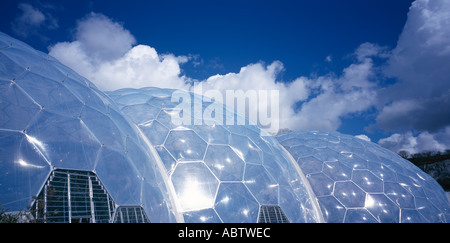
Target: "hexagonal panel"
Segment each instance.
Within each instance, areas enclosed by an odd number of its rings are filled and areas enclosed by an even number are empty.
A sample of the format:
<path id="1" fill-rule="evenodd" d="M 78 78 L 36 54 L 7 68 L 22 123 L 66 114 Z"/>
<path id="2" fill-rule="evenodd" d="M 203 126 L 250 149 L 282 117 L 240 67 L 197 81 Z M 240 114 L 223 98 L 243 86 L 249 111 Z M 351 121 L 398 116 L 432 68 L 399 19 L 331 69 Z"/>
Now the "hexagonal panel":
<path id="1" fill-rule="evenodd" d="M 374 193 L 382 193 L 383 191 L 383 182 L 377 177 L 367 170 L 355 170 L 353 171 L 352 180 L 353 182 L 364 190 L 364 191 Z"/>
<path id="2" fill-rule="evenodd" d="M 0 97 L 0 127 L 7 129 L 23 131 L 29 123 L 32 118 L 40 111 L 40 106 L 33 101 L 27 94 L 22 91 L 22 89 L 15 84 L 9 81 L 0 80 L 0 89 L 2 93 Z"/>
<path id="3" fill-rule="evenodd" d="M 241 181 L 243 177 L 244 166 L 245 164 L 243 160 L 228 146 L 222 145 L 209 145 L 207 149 L 204 161 L 217 177 L 222 181 Z"/>
<path id="4" fill-rule="evenodd" d="M 127 116 L 136 124 L 141 124 L 152 120 L 155 119 L 161 110 L 161 109 L 145 103 L 145 104 L 128 105 L 122 108 L 122 112 Z"/>
<path id="5" fill-rule="evenodd" d="M 239 135 L 235 134 L 231 134 L 230 139 L 230 145 L 237 154 L 247 163 L 262 164 L 262 160 L 260 156 L 261 151 L 260 150 L 251 140 L 244 136 Z"/>
<path id="6" fill-rule="evenodd" d="M 166 139 L 168 132 L 169 134 L 169 129 L 156 120 L 155 120 L 140 124 L 139 127 L 141 130 L 149 140 L 154 146 L 163 144 Z"/>
<path id="7" fill-rule="evenodd" d="M 307 178 L 310 183 L 313 190 L 316 196 L 320 196 L 331 195 L 334 189 L 334 184 L 335 182 L 324 174 L 322 173 L 313 173 L 315 174 L 311 174 L 307 175 Z"/>
<path id="8" fill-rule="evenodd" d="M 278 204 L 278 194 L 279 186 L 277 182 L 270 176 L 268 174 L 266 170 L 263 166 L 259 165 L 247 164 L 246 167 L 244 179 L 244 183 L 260 204 L 270 205 L 274 205 Z"/>
<path id="9" fill-rule="evenodd" d="M 247 189 L 242 183 L 220 183 L 219 189 L 215 205 L 215 209 L 224 223 L 255 223 L 257 220 L 259 208 L 259 205 L 255 199 Z"/>
<path id="10" fill-rule="evenodd" d="M 399 214 L 400 210 L 397 205 L 396 205 L 383 194 L 368 194 L 366 198 L 364 207 L 368 209 L 369 212 L 376 218 L 378 222 L 385 223 L 390 223 L 399 222 Z"/>
<path id="11" fill-rule="evenodd" d="M 139 176 L 135 168 L 129 160 L 123 153 L 103 147 L 100 153 L 95 170 L 100 179 L 106 187 L 114 200 L 117 204 L 128 205 L 139 205 L 141 202 L 141 191 L 143 180 L 143 178 Z M 117 176 L 119 172 L 121 176 Z"/>
<path id="12" fill-rule="evenodd" d="M 32 196 L 36 196 L 44 183 L 50 171 L 50 166 L 40 154 L 39 149 L 34 146 L 24 134 L 16 132 L 4 131 L 0 131 L 0 197 L 3 209 L 6 208 L 12 211 L 26 210 L 32 200 Z"/>
<path id="13" fill-rule="evenodd" d="M 345 207 L 364 207 L 366 193 L 363 191 L 352 182 L 348 181 L 344 181 L 346 182 L 336 182 L 335 186 L 334 195 Z"/>
<path id="14" fill-rule="evenodd" d="M 219 182 L 202 162 L 191 162 L 178 164 L 171 176 L 171 180 L 175 189 L 182 211 L 189 211 L 209 208 L 213 206 Z"/>
<path id="15" fill-rule="evenodd" d="M 323 173 L 335 181 L 341 181 L 348 180 L 351 178 L 352 174 L 352 170 L 339 161 L 335 161 L 333 162 L 325 162 L 323 166 Z"/>
<path id="16" fill-rule="evenodd" d="M 185 161 L 202 160 L 204 156 L 207 144 L 192 130 L 171 130 L 164 144 L 167 150 L 179 161 Z"/>
<path id="17" fill-rule="evenodd" d="M 111 148 L 121 151 L 125 151 L 125 134 L 122 134 L 121 132 L 108 116 L 96 110 L 85 106 L 81 114 L 81 119 L 95 136 L 100 143 Z"/>
<path id="18" fill-rule="evenodd" d="M 26 134 L 38 142 L 35 142 L 40 145 L 43 153 L 53 165 L 59 168 L 74 169 L 92 170 L 97 157 L 98 152 L 101 146 L 99 142 L 93 134 L 89 130 L 82 121 L 76 118 L 65 117 L 50 112 L 42 111 L 27 130 Z"/>
<path id="19" fill-rule="evenodd" d="M 39 75 L 37 75 L 31 72 L 27 72 L 16 81 L 19 86 L 24 90 L 39 104 L 44 107 L 44 109 L 60 114 L 73 117 L 77 117 L 80 115 L 83 105 L 81 101 L 62 84 L 48 79 Z M 41 85 L 36 85 L 37 81 Z"/>

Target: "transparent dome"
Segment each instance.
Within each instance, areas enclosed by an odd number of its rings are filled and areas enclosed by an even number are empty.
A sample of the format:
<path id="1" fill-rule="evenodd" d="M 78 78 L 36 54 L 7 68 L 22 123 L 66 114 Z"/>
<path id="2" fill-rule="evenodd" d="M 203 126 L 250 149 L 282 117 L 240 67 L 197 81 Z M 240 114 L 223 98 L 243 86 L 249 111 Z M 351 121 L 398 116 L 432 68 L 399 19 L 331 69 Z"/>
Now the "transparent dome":
<path id="1" fill-rule="evenodd" d="M 11 211 L 25 210 L 32 205 L 46 212 L 43 217 L 49 217 L 53 212 L 58 215 L 60 222 L 69 222 L 75 218 L 76 210 L 81 204 L 90 216 L 100 209 L 97 205 L 96 190 L 104 191 L 99 196 L 109 195 L 114 204 L 102 205 L 108 210 L 107 219 L 112 218 L 116 207 L 123 205 L 134 205 L 143 208 L 148 219 L 153 222 L 175 222 L 175 216 L 168 191 L 161 177 L 160 170 L 147 145 L 141 138 L 134 124 L 125 119 L 112 100 L 90 82 L 48 55 L 33 49 L 27 45 L 0 32 L 0 202 L 2 207 Z M 56 193 L 63 193 L 59 196 L 52 199 L 61 204 L 51 212 L 50 205 L 37 206 L 36 199 L 40 197 L 50 200 L 50 196 Z M 85 202 L 75 200 L 82 195 L 87 196 Z M 78 214 L 78 220 L 84 219 Z"/>
<path id="2" fill-rule="evenodd" d="M 330 222 L 347 222 L 351 223 L 364 222 L 448 222 L 450 205 L 442 188 L 434 179 L 414 165 L 396 154 L 373 143 L 362 140 L 353 136 L 340 134 L 335 132 L 292 132 L 276 136 L 278 140 L 292 155 L 305 174 L 317 198 L 325 221 Z"/>
<path id="3" fill-rule="evenodd" d="M 168 89 L 149 88 L 123 89 L 107 93 L 116 103 L 124 114 L 134 122 L 156 150 L 164 165 L 166 173 L 174 189 L 176 203 L 186 222 L 264 222 L 270 210 L 279 212 L 290 222 L 319 222 L 321 218 L 317 205 L 303 175 L 274 137 L 265 134 L 256 126 L 246 121 L 244 125 L 236 125 L 241 116 L 217 102 L 212 102 L 204 97 L 187 92 Z M 181 117 L 181 113 L 186 119 L 184 123 L 175 125 L 174 117 Z M 175 99 L 173 103 L 174 92 L 184 92 L 185 99 Z M 179 105 L 189 99 L 187 109 L 180 110 Z M 224 125 L 226 117 L 232 116 L 232 125 Z M 206 116 L 206 112 L 216 111 L 217 116 Z"/>

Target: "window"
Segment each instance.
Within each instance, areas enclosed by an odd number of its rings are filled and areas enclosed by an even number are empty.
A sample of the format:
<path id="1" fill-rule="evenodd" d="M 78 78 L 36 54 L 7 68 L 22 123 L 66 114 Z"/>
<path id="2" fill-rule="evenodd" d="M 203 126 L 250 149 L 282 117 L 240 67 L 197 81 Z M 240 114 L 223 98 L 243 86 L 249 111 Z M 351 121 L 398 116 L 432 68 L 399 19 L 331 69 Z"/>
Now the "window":
<path id="1" fill-rule="evenodd" d="M 142 207 L 138 206 L 120 206 L 116 211 L 115 217 L 114 219 L 114 223 L 150 223 Z"/>
<path id="2" fill-rule="evenodd" d="M 260 206 L 260 210 L 258 219 L 258 223 L 289 223 L 288 219 L 279 206 L 265 205 Z"/>
<path id="3" fill-rule="evenodd" d="M 115 208 L 115 204 L 98 178 L 93 172 L 85 171 L 67 170 L 57 169 L 52 172 L 32 206 L 31 210 L 33 214 L 38 222 L 46 222 L 75 223 L 75 222 L 108 223 L 112 217 Z"/>

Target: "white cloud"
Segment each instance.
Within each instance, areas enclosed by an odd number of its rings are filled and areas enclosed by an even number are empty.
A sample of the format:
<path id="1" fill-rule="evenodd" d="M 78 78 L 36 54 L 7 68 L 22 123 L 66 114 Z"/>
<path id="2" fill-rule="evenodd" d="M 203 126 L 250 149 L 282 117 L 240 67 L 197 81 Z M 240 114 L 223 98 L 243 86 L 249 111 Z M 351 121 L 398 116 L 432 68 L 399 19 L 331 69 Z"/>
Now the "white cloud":
<path id="1" fill-rule="evenodd" d="M 385 70 L 386 74 L 400 81 L 384 90 L 379 95 L 384 98 L 379 101 L 383 106 L 387 105 L 380 113 L 377 119 L 378 126 L 386 130 L 395 130 L 400 127 L 422 131 L 436 131 L 450 125 L 450 84 L 449 80 L 450 74 L 450 1 L 444 0 L 416 0 L 411 6 L 405 26 L 399 38 L 397 46 L 393 49 Z"/>
<path id="2" fill-rule="evenodd" d="M 355 51 L 358 61 L 343 70 L 343 74 L 339 77 L 328 75 L 314 78 L 300 77 L 291 82 L 283 82 L 277 79 L 278 75 L 283 69 L 282 63 L 278 61 L 266 66 L 262 63 L 252 64 L 242 68 L 239 73 L 229 73 L 225 75 L 216 75 L 207 79 L 203 86 L 204 91 L 210 89 L 223 90 L 279 90 L 280 98 L 279 102 L 280 128 L 287 128 L 293 130 L 323 130 L 332 131 L 338 129 L 344 116 L 355 113 L 364 111 L 374 105 L 376 98 L 376 85 L 371 79 L 373 75 L 373 65 L 371 56 L 376 56 L 381 48 L 373 44 L 365 43 Z"/>
<path id="3" fill-rule="evenodd" d="M 449 80 L 450 74 L 450 14 L 450 1 L 444 0 L 417 0 L 411 5 L 406 23 L 398 41 L 397 46 L 393 49 L 385 69 L 386 74 L 398 80 L 395 84 L 379 92 L 379 103 L 380 111 L 376 119 L 376 125 L 385 131 L 398 132 L 387 138 L 379 140 L 379 144 L 387 147 L 397 152 L 403 150 L 414 153 L 430 150 L 442 151 L 450 146 L 450 84 Z M 416 131 L 417 135 L 413 135 L 412 131 Z"/>
<path id="4" fill-rule="evenodd" d="M 382 146 L 391 150 L 395 152 L 405 151 L 411 154 L 427 151 L 439 151 L 443 152 L 450 147 L 450 143 L 449 139 L 450 133 L 450 127 L 447 127 L 445 131 L 435 134 L 431 134 L 425 131 L 415 136 L 411 131 L 402 134 L 396 133 L 386 138 L 380 139 L 378 143 Z"/>
<path id="5" fill-rule="evenodd" d="M 329 75 L 313 78 L 301 77 L 289 82 L 278 80 L 279 75 L 284 69 L 283 64 L 277 60 L 268 65 L 261 63 L 254 63 L 241 68 L 239 72 L 212 76 L 202 81 L 204 92 L 211 89 L 223 92 L 227 90 L 279 90 L 279 103 L 274 105 L 279 108 L 279 127 L 294 130 L 316 129 L 323 130 L 335 130 L 340 126 L 342 117 L 353 113 L 362 112 L 372 106 L 376 96 L 375 85 L 371 80 L 373 73 L 372 57 L 379 55 L 381 48 L 369 43 L 364 43 L 355 52 L 356 62 L 345 69 L 340 77 Z M 176 56 L 172 54 L 161 55 L 152 47 L 145 45 L 134 46 L 135 38 L 123 26 L 100 14 L 92 13 L 78 22 L 74 41 L 57 43 L 49 48 L 50 54 L 58 59 L 63 63 L 89 79 L 101 90 L 113 90 L 121 88 L 137 88 L 151 86 L 164 88 L 193 89 L 192 79 L 181 75 L 180 65 L 189 61 L 199 59 L 195 55 L 185 56 Z M 260 110 L 261 106 L 253 105 L 249 109 Z"/>
<path id="6" fill-rule="evenodd" d="M 54 29 L 58 27 L 58 21 L 49 13 L 39 9 L 35 7 L 28 3 L 19 3 L 17 7 L 21 10 L 21 14 L 17 16 L 11 24 L 12 30 L 18 35 L 22 37 L 26 37 L 34 35 L 39 35 L 39 31 L 41 28 Z M 50 4 L 43 7 L 43 9 L 50 8 Z M 44 36 L 39 36 L 42 38 Z"/>
<path id="7" fill-rule="evenodd" d="M 122 88 L 139 88 L 149 86 L 153 86 L 167 88 L 176 88 L 187 89 L 184 77 L 180 76 L 181 71 L 179 64 L 183 63 L 187 61 L 187 57 L 177 57 L 171 54 L 163 55 L 159 55 L 154 48 L 146 45 L 141 45 L 133 46 L 136 41 L 133 35 L 120 24 L 101 14 L 92 13 L 78 22 L 74 41 L 70 42 L 61 42 L 54 45 L 49 48 L 49 54 L 53 56 L 82 75 L 91 80 L 100 90 L 114 90 Z"/>

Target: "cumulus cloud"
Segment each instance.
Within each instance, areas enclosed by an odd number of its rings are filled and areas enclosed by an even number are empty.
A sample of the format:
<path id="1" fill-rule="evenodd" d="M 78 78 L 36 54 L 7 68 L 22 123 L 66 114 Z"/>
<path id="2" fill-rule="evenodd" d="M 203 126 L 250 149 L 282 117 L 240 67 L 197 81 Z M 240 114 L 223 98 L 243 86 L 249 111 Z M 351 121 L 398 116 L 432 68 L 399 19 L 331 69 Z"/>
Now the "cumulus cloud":
<path id="1" fill-rule="evenodd" d="M 101 14 L 96 13 L 92 13 L 87 16 L 78 22 L 74 39 L 72 42 L 61 42 L 49 47 L 49 54 L 53 56 L 82 75 L 89 79 L 96 84 L 99 89 L 104 90 L 112 90 L 129 87 L 137 88 L 149 86 L 153 86 L 167 88 L 176 88 L 187 89 L 186 80 L 181 74 L 180 64 L 187 61 L 186 57 L 177 57 L 171 54 L 161 55 L 152 47 L 145 45 L 135 45 L 136 41 L 133 35 L 120 24 Z"/>
<path id="2" fill-rule="evenodd" d="M 445 0 L 417 0 L 411 5 L 406 23 L 398 41 L 397 46 L 393 49 L 386 66 L 385 73 L 389 76 L 398 80 L 395 84 L 379 92 L 380 111 L 376 119 L 377 126 L 386 131 L 402 131 L 379 142 L 395 150 L 404 149 L 408 151 L 418 151 L 431 148 L 421 144 L 427 144 L 438 150 L 442 149 L 442 143 L 431 139 L 443 135 L 450 124 L 450 84 L 449 80 L 450 74 L 450 14 L 450 2 Z M 414 136 L 411 130 L 416 131 L 420 135 Z M 394 141 L 397 145 L 391 146 Z"/>
<path id="3" fill-rule="evenodd" d="M 282 62 L 276 61 L 269 65 L 261 63 L 247 65 L 241 69 L 239 73 L 229 73 L 225 75 L 215 75 L 202 82 L 204 91 L 209 89 L 222 90 L 279 90 L 279 120 L 280 128 L 287 128 L 293 130 L 320 130 L 335 131 L 341 124 L 341 119 L 347 115 L 364 111 L 375 104 L 377 84 L 372 80 L 374 74 L 372 57 L 379 55 L 381 48 L 375 44 L 364 43 L 354 52 L 356 62 L 344 69 L 341 76 L 331 75 L 321 76 L 313 78 L 305 77 L 300 77 L 290 82 L 283 82 L 278 79 L 278 75 L 284 68 Z"/>
<path id="4" fill-rule="evenodd" d="M 439 151 L 443 152 L 450 147 L 450 126 L 441 132 L 433 134 L 426 131 L 415 135 L 410 131 L 400 134 L 401 133 L 396 133 L 386 138 L 380 139 L 378 143 L 382 146 L 396 152 L 405 151 L 411 154 L 419 153 L 426 151 Z"/>
<path id="5" fill-rule="evenodd" d="M 49 5 L 42 6 L 42 9 L 35 7 L 28 3 L 19 3 L 17 7 L 21 10 L 21 14 L 17 16 L 11 24 L 12 31 L 18 35 L 22 37 L 27 37 L 33 35 L 39 35 L 38 31 L 42 28 L 50 29 L 54 29 L 58 27 L 58 21 L 48 12 L 43 10 L 45 10 L 52 7 Z"/>
<path id="6" fill-rule="evenodd" d="M 204 93 L 210 90 L 217 90 L 221 92 L 228 90 L 241 90 L 245 92 L 249 90 L 279 90 L 279 99 L 272 99 L 268 102 L 249 106 L 249 110 L 256 110 L 267 109 L 268 103 L 279 108 L 279 128 L 287 128 L 293 130 L 317 129 L 322 130 L 335 130 L 340 126 L 342 117 L 351 114 L 364 111 L 373 105 L 376 97 L 376 84 L 371 80 L 373 75 L 373 64 L 372 57 L 380 55 L 382 48 L 374 44 L 364 43 L 356 49 L 354 54 L 355 62 L 343 70 L 342 74 L 336 75 L 332 74 L 313 78 L 305 77 L 299 77 L 292 81 L 279 80 L 280 74 L 285 68 L 280 61 L 275 61 L 267 65 L 262 62 L 249 64 L 241 68 L 238 73 L 218 74 L 197 82 L 181 74 L 181 65 L 191 60 L 196 61 L 195 55 L 187 56 L 176 56 L 172 54 L 159 55 L 155 49 L 147 45 L 135 45 L 136 40 L 129 31 L 120 24 L 101 14 L 92 13 L 78 22 L 73 41 L 57 43 L 49 48 L 49 54 L 58 59 L 63 63 L 89 79 L 101 90 L 113 90 L 121 88 L 137 88 L 150 86 L 191 90 L 201 83 Z"/>
<path id="7" fill-rule="evenodd" d="M 450 2 L 445 0 L 417 0 L 411 5 L 407 21 L 396 46 L 392 51 L 386 70 L 386 74 L 399 80 L 396 84 L 383 91 L 382 96 L 389 98 L 383 101 L 389 103 L 380 113 L 377 119 L 378 124 L 384 129 L 389 130 L 398 128 L 400 122 L 406 122 L 408 127 L 420 131 L 441 129 L 450 124 L 450 97 L 450 84 L 449 80 L 450 74 L 450 25 Z M 400 111 L 401 107 L 406 110 Z M 398 111 L 396 115 L 393 110 Z"/>

